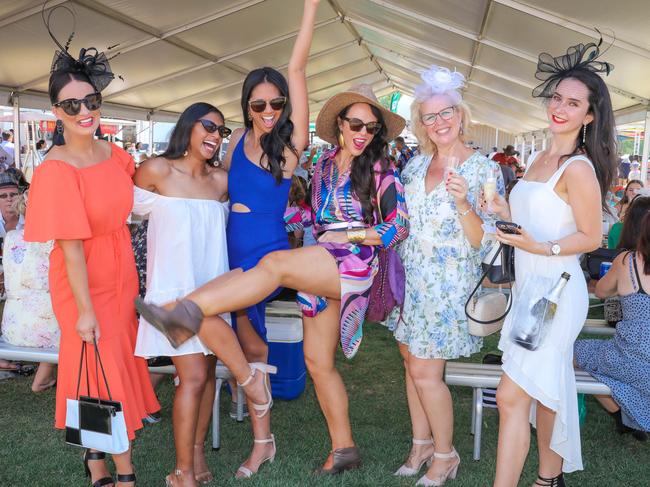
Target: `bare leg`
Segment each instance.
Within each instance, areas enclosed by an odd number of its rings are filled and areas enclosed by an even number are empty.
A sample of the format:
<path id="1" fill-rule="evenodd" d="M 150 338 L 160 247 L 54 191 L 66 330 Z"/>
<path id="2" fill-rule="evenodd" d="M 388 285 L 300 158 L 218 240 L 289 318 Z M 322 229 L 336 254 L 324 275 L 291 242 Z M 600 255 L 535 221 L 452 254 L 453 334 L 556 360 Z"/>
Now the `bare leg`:
<path id="1" fill-rule="evenodd" d="M 163 374 L 150 372 L 149 375 L 152 386 L 155 389 L 158 385 L 164 378 L 167 374 Z"/>
<path id="2" fill-rule="evenodd" d="M 406 345 L 399 343 L 399 350 L 404 361 L 406 390 L 408 407 L 412 426 L 412 438 L 416 440 L 428 440 L 432 438 L 431 426 L 430 426 L 424 409 L 419 397 L 409 369 L 409 359 L 410 355 Z M 417 468 L 422 459 L 432 457 L 434 450 L 433 444 L 412 444 L 409 456 L 405 464 L 409 468 Z"/>
<path id="3" fill-rule="evenodd" d="M 530 447 L 530 431 L 529 420 L 531 399 L 524 390 L 505 374 L 503 374 L 497 390 L 497 402 L 499 410 L 499 428 L 496 475 L 493 487 L 517 487 L 524 463 Z"/>
<path id="4" fill-rule="evenodd" d="M 111 474 L 106 464 L 105 459 L 97 460 L 91 460 L 89 459 L 87 463 L 91 474 L 91 483 L 95 482 L 102 478 L 111 477 Z M 98 452 L 98 450 L 91 449 L 90 452 Z M 108 484 L 107 487 L 113 487 L 113 484 Z M 130 454 L 130 448 L 129 451 L 122 455 Z M 129 473 L 126 470 L 120 473 Z M 116 455 L 113 456 L 115 459 Z"/>
<path id="5" fill-rule="evenodd" d="M 332 444 L 332 450 L 355 446 L 351 430 L 348 408 L 348 397 L 345 386 L 339 373 L 335 366 L 335 354 L 340 338 L 340 300 L 329 299 L 328 307 L 314 318 L 303 317 L 304 329 L 304 351 L 306 364 L 314 384 L 319 404 L 326 420 Z M 327 469 L 332 467 L 333 459 L 331 454 L 323 466 Z"/>
<path id="6" fill-rule="evenodd" d="M 39 365 L 32 384 L 32 392 L 40 392 L 45 390 L 53 386 L 56 382 L 56 378 L 55 374 L 56 364 L 46 363 L 48 362 L 43 362 L 39 364 Z"/>
<path id="7" fill-rule="evenodd" d="M 201 397 L 200 402 L 196 432 L 194 443 L 194 468 L 195 476 L 198 481 L 205 482 L 214 479 L 206 463 L 204 446 L 206 437 L 211 423 L 213 403 L 214 403 L 216 382 L 215 372 L 217 357 L 211 355 L 205 357 L 207 367 L 206 372 L 207 374 L 205 386 Z"/>
<path id="8" fill-rule="evenodd" d="M 338 270 L 333 258 L 326 250 L 318 246 L 309 247 L 268 253 L 254 268 L 244 272 L 238 270 L 227 273 L 209 282 L 185 297 L 198 305 L 206 317 L 243 309 L 260 302 L 270 295 L 277 287 L 286 287 L 312 294 L 340 300 L 340 286 Z"/>
<path id="9" fill-rule="evenodd" d="M 414 385 L 434 439 L 435 451 L 439 453 L 450 453 L 453 449 L 453 410 L 451 394 L 443 378 L 445 361 L 441 359 L 421 359 L 409 354 L 408 361 L 408 370 Z M 426 474 L 431 479 L 437 479 L 442 476 L 457 462 L 456 458 L 435 458 Z"/>
<path id="10" fill-rule="evenodd" d="M 620 407 L 614 400 L 611 396 L 596 395 L 594 396 L 605 410 L 609 413 L 615 413 L 620 410 Z"/>
<path id="11" fill-rule="evenodd" d="M 537 404 L 536 423 L 538 444 L 539 460 L 539 476 L 546 478 L 553 478 L 561 474 L 563 461 L 562 457 L 552 450 L 551 451 L 550 445 L 556 413 L 539 402 Z"/>
<path id="12" fill-rule="evenodd" d="M 173 422 L 174 440 L 176 451 L 176 463 L 175 470 L 180 470 L 184 474 L 179 477 L 172 475 L 174 486 L 195 486 L 194 471 L 194 446 L 197 428 L 199 409 L 207 378 L 207 362 L 203 353 L 192 354 L 172 357 L 180 382 L 175 392 L 173 408 Z"/>
<path id="13" fill-rule="evenodd" d="M 116 473 L 124 475 L 134 473 L 134 468 L 131 459 L 132 450 L 130 447 L 127 452 L 117 455 L 112 455 L 113 460 L 115 464 L 116 469 Z M 133 482 L 116 482 L 116 487 L 131 487 L 136 484 Z"/>
<path id="14" fill-rule="evenodd" d="M 253 327 L 245 311 L 241 311 L 237 313 L 237 334 L 243 350 L 246 357 L 249 362 L 257 362 L 268 363 L 268 347 Z M 248 469 L 255 473 L 259 468 L 261 463 L 272 455 L 274 447 L 272 443 L 253 443 L 253 447 L 251 453 L 242 465 Z M 271 415 L 270 413 L 259 419 L 255 414 L 250 415 L 252 429 L 254 439 L 262 440 L 271 438 Z M 248 400 L 248 405 L 249 411 L 253 411 L 252 405 Z M 245 477 L 240 473 L 238 473 L 238 478 Z"/>

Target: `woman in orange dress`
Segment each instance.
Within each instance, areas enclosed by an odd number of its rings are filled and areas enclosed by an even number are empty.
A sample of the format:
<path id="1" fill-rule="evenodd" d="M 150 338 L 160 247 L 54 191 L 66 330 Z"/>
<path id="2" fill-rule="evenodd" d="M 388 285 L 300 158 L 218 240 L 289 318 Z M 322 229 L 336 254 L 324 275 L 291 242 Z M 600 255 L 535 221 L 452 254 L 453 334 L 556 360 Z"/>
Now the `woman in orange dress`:
<path id="1" fill-rule="evenodd" d="M 113 77 L 101 53 L 89 56 L 94 50 L 82 51 L 80 58 L 86 57 L 86 63 L 78 62 L 63 49 L 56 53 L 49 84 L 49 93 L 58 122 L 54 146 L 34 173 L 30 194 L 30 204 L 26 215 L 25 240 L 40 242 L 56 240 L 50 256 L 49 279 L 53 309 L 61 329 L 56 401 L 56 428 L 66 428 L 66 399 L 76 398 L 80 356 L 83 341 L 89 342 L 88 353 L 89 385 L 83 375 L 80 391 L 89 387 L 90 395 L 109 398 L 103 380 L 96 381 L 94 339 L 101 356 L 112 398 L 122 403 L 129 439 L 134 439 L 135 431 L 143 427 L 143 419 L 160 408 L 149 379 L 145 360 L 134 356 L 137 324 L 133 301 L 138 291 L 138 281 L 130 238 L 126 223 L 133 204 L 133 160 L 126 152 L 107 142 L 92 138 L 100 122 L 101 91 Z M 87 450 L 84 455 L 86 472 L 94 486 L 133 486 L 135 482 L 130 450 L 113 456 L 117 472 L 117 483 L 109 473 L 102 452 Z M 94 76 L 92 66 L 106 68 L 102 76 Z"/>

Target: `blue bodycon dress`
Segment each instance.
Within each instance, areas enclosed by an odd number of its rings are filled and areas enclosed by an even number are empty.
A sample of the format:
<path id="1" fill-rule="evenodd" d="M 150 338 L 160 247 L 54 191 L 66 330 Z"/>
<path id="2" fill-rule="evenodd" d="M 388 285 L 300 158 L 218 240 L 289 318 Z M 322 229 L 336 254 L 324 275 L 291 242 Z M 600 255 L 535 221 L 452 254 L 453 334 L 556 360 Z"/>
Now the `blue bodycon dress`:
<path id="1" fill-rule="evenodd" d="M 239 141 L 234 151 L 228 176 L 228 187 L 231 205 L 231 210 L 227 226 L 227 240 L 230 269 L 242 268 L 245 272 L 255 266 L 261 258 L 272 251 L 289 249 L 288 237 L 285 229 L 284 214 L 286 209 L 291 182 L 291 178 L 284 178 L 279 185 L 272 174 L 249 160 L 244 151 L 244 142 L 247 131 Z M 248 318 L 259 335 L 266 343 L 265 310 L 266 302 L 280 292 L 279 288 L 263 301 L 247 309 Z M 245 206 L 251 211 L 245 213 L 232 211 L 232 205 L 238 203 Z M 233 313 L 232 322 L 236 328 L 236 320 Z"/>

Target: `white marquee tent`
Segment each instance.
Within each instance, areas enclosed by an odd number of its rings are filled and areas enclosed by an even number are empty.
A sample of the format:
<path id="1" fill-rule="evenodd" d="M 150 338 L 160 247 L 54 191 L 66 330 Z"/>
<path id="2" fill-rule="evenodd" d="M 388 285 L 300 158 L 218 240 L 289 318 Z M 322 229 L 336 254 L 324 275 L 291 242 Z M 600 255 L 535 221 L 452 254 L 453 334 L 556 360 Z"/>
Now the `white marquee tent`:
<path id="1" fill-rule="evenodd" d="M 529 140 L 547 125 L 538 101 L 531 99 L 537 55 L 544 50 L 554 55 L 562 54 L 571 43 L 596 41 L 600 29 L 610 47 L 603 58 L 616 66 L 607 80 L 619 122 L 650 122 L 650 2 L 646 0 L 413 0 L 321 0 L 308 72 L 312 118 L 329 96 L 357 82 L 371 83 L 379 96 L 397 90 L 409 95 L 419 80 L 418 71 L 434 63 L 460 71 L 470 80 L 464 95 L 472 109 L 476 121 L 520 136 L 519 141 Z M 303 9 L 301 0 L 52 0 L 47 5 L 69 4 L 77 14 L 76 34 L 71 51 L 90 46 L 120 54 L 112 60 L 113 71 L 125 79 L 113 82 L 106 91 L 106 115 L 170 121 L 191 102 L 206 101 L 219 106 L 229 120 L 242 122 L 239 98 L 242 80 L 250 69 L 267 64 L 285 70 Z M 10 102 L 24 107 L 47 108 L 47 80 L 54 47 L 41 21 L 41 0 L 3 0 L 0 4 L 0 104 Z M 64 40 L 72 23 L 67 15 L 58 12 L 55 30 Z M 645 144 L 645 162 L 650 144 Z"/>

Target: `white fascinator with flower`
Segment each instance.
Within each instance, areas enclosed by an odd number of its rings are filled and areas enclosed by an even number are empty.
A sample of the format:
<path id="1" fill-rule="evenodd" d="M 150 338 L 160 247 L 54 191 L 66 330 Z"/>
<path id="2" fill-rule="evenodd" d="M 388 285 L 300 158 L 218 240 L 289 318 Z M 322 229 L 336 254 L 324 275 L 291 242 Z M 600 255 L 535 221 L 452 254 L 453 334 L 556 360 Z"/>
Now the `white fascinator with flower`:
<path id="1" fill-rule="evenodd" d="M 435 95 L 442 94 L 448 95 L 452 100 L 454 104 L 459 104 L 462 100 L 459 90 L 465 86 L 465 78 L 463 74 L 456 71 L 450 71 L 449 69 L 435 65 L 432 65 L 429 69 L 421 73 L 422 83 L 416 87 L 414 92 L 415 98 L 419 101 L 423 101 Z"/>

